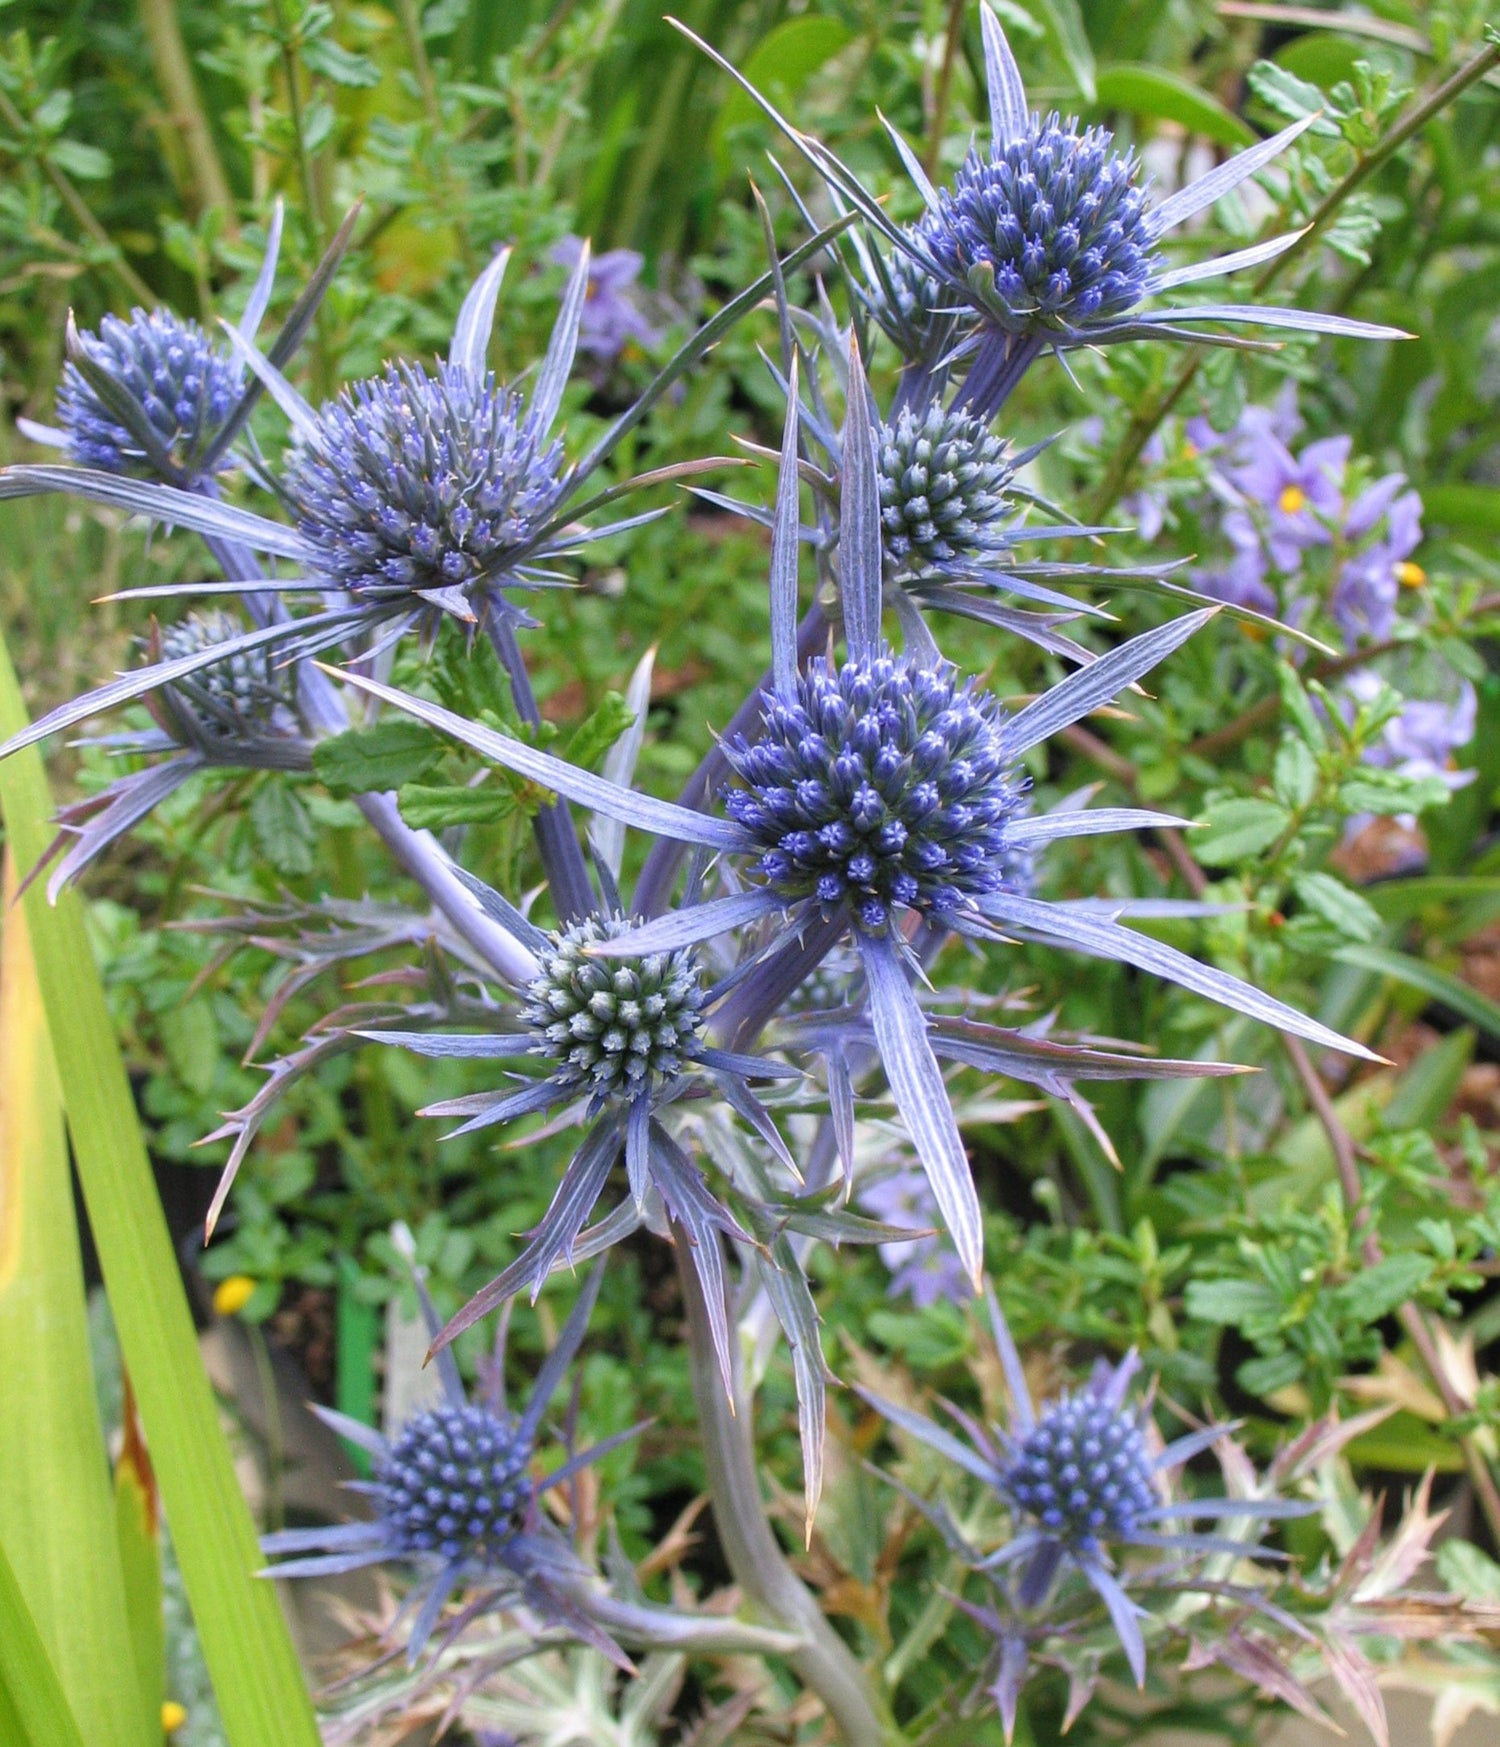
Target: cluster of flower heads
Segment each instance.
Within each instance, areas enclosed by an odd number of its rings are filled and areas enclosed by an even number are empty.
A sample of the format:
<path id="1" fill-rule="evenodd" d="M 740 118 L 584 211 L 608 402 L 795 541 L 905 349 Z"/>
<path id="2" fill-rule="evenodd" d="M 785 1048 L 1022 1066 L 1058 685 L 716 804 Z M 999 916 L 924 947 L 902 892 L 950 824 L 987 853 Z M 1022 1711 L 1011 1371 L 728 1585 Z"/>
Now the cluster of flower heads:
<path id="1" fill-rule="evenodd" d="M 264 647 L 242 647 L 244 621 L 229 610 L 196 609 L 160 631 L 152 654 L 156 660 L 171 662 L 219 646 L 227 651 L 221 659 L 164 687 L 158 697 L 177 726 L 191 721 L 191 740 L 240 738 L 269 726 L 276 712 L 287 705 L 286 676 L 278 671 L 273 652 Z"/>
<path id="2" fill-rule="evenodd" d="M 443 363 L 431 374 L 419 364 L 401 364 L 343 391 L 317 414 L 315 425 L 294 451 L 286 485 L 319 574 L 358 600 L 422 595 L 461 613 L 472 610 L 473 597 L 516 568 L 559 497 L 563 475 L 563 448 L 531 419 L 519 394 L 461 367 Z"/>
<path id="3" fill-rule="evenodd" d="M 612 1098 L 631 1099 L 675 1079 L 694 1052 L 703 1030 L 704 989 L 696 954 L 690 949 L 613 961 L 590 955 L 588 948 L 628 932 L 625 919 L 590 916 L 564 930 L 550 943 L 522 1014 L 535 1036 L 534 1050 L 556 1062 L 559 1079 L 586 1092 L 597 1102 Z"/>
<path id="4" fill-rule="evenodd" d="M 739 736 L 724 748 L 737 782 L 725 795 L 726 811 L 745 831 L 758 856 L 756 872 L 789 903 L 809 898 L 828 908 L 847 904 L 862 932 L 882 935 L 901 908 L 942 915 L 1003 887 L 1011 849 L 1007 827 L 1020 806 L 1022 790 L 1005 745 L 1001 712 L 993 697 L 949 668 L 922 668 L 905 657 L 884 655 L 871 662 L 849 661 L 837 667 L 817 658 L 799 675 L 795 700 L 769 699 L 762 733 L 752 744 Z"/>
<path id="5" fill-rule="evenodd" d="M 897 567 L 940 567 L 973 558 L 1005 543 L 1003 524 L 1014 514 L 1008 491 L 1012 475 L 1007 442 L 990 432 L 982 420 L 934 402 L 922 414 L 905 407 L 879 434 L 880 501 L 884 548 Z"/>
<path id="6" fill-rule="evenodd" d="M 77 336 L 77 346 L 84 359 L 139 409 L 165 456 L 182 473 L 193 473 L 200 456 L 224 427 L 241 396 L 243 368 L 226 349 L 212 342 L 197 322 L 180 318 L 167 310 L 135 310 L 125 319 L 105 314 L 97 331 Z M 113 473 L 154 472 L 157 459 L 148 453 L 139 432 L 130 428 L 74 358 L 65 363 L 56 410 L 71 455 L 79 464 Z"/>
<path id="7" fill-rule="evenodd" d="M 1050 114 L 1043 122 L 1034 116 L 1019 136 L 993 142 L 988 153 L 975 146 L 912 234 L 912 244 L 940 287 L 966 290 L 992 320 L 1010 332 L 1031 334 L 1041 329 L 1074 332 L 1091 321 L 1118 317 L 1145 298 L 1153 269 L 1154 236 L 1146 222 L 1146 194 L 1134 153 L 1116 151 L 1111 133 Z"/>
<path id="8" fill-rule="evenodd" d="M 1269 1496 L 1172 1498 L 1166 1482 L 1191 1459 L 1229 1436 L 1229 1426 L 1212 1426 L 1153 1449 L 1148 1414 L 1129 1394 L 1140 1363 L 1133 1351 L 1113 1367 L 1100 1362 L 1086 1388 L 1035 1407 L 1014 1341 L 992 1290 L 986 1289 L 990 1326 L 1012 1404 L 1009 1430 L 984 1427 L 951 1408 L 961 1436 L 862 1387 L 856 1391 L 898 1431 L 938 1451 L 1004 1505 L 1011 1520 L 1008 1534 L 994 1547 L 973 1544 L 942 1506 L 914 1499 L 966 1565 L 990 1587 L 986 1605 L 960 1604 L 994 1634 L 990 1689 L 1010 1732 L 1035 1645 L 1045 1638 L 1078 1629 L 1083 1620 L 1061 1593 L 1070 1575 L 1080 1576 L 1102 1604 L 1137 1683 L 1144 1683 L 1147 1647 L 1129 1557 L 1140 1549 L 1151 1553 L 1158 1580 L 1164 1554 L 1184 1588 L 1192 1585 L 1181 1574 L 1202 1556 L 1227 1551 L 1237 1557 L 1279 1558 L 1258 1544 L 1266 1523 L 1306 1514 L 1316 1507 Z M 1184 1530 L 1179 1525 L 1193 1519 L 1237 1520 L 1250 1531 L 1242 1540 Z"/>

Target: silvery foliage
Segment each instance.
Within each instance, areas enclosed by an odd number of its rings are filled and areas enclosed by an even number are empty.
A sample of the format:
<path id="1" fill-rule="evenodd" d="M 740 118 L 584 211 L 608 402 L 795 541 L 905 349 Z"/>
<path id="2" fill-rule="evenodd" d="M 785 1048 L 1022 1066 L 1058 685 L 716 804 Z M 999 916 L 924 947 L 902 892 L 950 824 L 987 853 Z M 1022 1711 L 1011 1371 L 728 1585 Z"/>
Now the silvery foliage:
<path id="1" fill-rule="evenodd" d="M 863 1101 L 895 1107 L 965 1275 L 976 1286 L 983 1271 L 983 1215 L 948 1088 L 950 1067 L 1021 1084 L 1084 1109 L 1088 1081 L 1233 1074 L 1233 1064 L 1148 1058 L 990 1022 L 979 1003 L 929 990 L 923 971 L 952 936 L 1002 949 L 1019 939 L 1126 964 L 1311 1043 L 1357 1055 L 1363 1048 L 1248 984 L 1132 928 L 1123 909 L 1038 895 L 1048 845 L 1068 838 L 1181 824 L 1153 810 L 1030 805 L 1025 756 L 1145 676 L 1214 616 L 1197 609 L 1102 650 L 1062 635 L 1061 622 L 1102 617 L 1061 588 L 1112 573 L 1024 560 L 1017 548 L 1075 525 L 1036 526 L 991 424 L 1023 370 L 1050 348 L 1179 333 L 1188 322 L 1259 322 L 1316 332 L 1389 333 L 1333 318 L 1220 305 L 1135 314 L 1134 303 L 1274 255 L 1286 237 L 1197 268 L 1162 269 L 1158 237 L 1267 163 L 1300 129 L 1289 129 L 1153 208 L 1106 136 L 1029 116 L 1004 36 L 984 9 L 993 139 L 949 191 L 934 191 L 901 145 L 929 211 L 902 232 L 828 150 L 784 125 L 848 211 L 724 307 L 586 453 L 570 458 L 559 421 L 588 289 L 588 249 L 580 250 L 546 355 L 526 389 L 496 382 L 484 362 L 506 255 L 486 267 L 464 302 L 447 359 L 434 370 L 401 364 L 313 409 L 283 374 L 338 263 L 348 225 L 265 354 L 253 336 L 271 294 L 277 226 L 245 318 L 225 336 L 245 386 L 187 467 L 172 456 L 135 372 L 84 346 L 91 382 L 157 478 L 83 465 L 0 470 L 0 498 L 62 490 L 203 535 L 225 570 L 221 583 L 135 592 L 240 596 L 247 622 L 158 637 L 144 666 L 47 715 L 1 754 L 138 698 L 152 698 L 161 736 L 123 749 L 257 769 L 283 744 L 292 769 L 349 722 L 346 692 L 426 724 L 555 797 L 533 819 L 551 927 L 398 819 L 388 796 L 360 797 L 372 824 L 433 902 L 437 923 L 360 913 L 297 921 L 306 964 L 326 966 L 374 937 L 411 944 L 434 934 L 463 966 L 459 982 L 429 956 L 425 997 L 329 1019 L 240 1120 L 229 1176 L 278 1090 L 332 1052 L 365 1042 L 491 1064 L 496 1085 L 428 1112 L 485 1128 L 545 1115 L 581 1134 L 553 1200 L 520 1256 L 436 1336 L 439 1348 L 508 1298 L 643 1226 L 671 1238 L 699 1279 L 725 1384 L 733 1371 L 729 1254 L 765 1293 L 794 1350 L 810 1516 L 821 1489 L 824 1378 L 805 1255 L 816 1240 L 889 1242 L 900 1230 L 845 1210 Z M 769 525 L 771 668 L 752 692 L 676 803 L 632 787 L 638 730 L 624 737 L 599 775 L 373 676 L 377 656 L 410 632 L 430 641 L 445 618 L 494 643 L 523 721 L 538 719 L 520 638 L 581 547 L 660 513 L 608 518 L 635 481 L 587 493 L 588 481 L 684 371 L 769 291 L 781 301 L 784 431 Z M 405 1468 L 472 1427 L 450 1390 L 449 1417 L 379 1452 L 381 1527 L 325 1555 L 437 1559 L 413 1642 L 431 1632 L 453 1583 L 481 1575 L 561 1581 L 521 1525 L 534 1412 L 489 1428 L 477 1504 L 418 1523 Z M 901 386 L 883 413 L 867 380 L 860 328 L 784 304 L 787 275 L 846 231 L 864 278 L 863 303 L 897 344 Z M 1052 649 L 1071 670 L 1015 711 L 944 656 L 926 620 L 932 610 L 974 617 Z M 63 819 L 89 851 L 64 863 L 68 878 L 167 793 L 146 769 L 121 779 L 92 819 Z M 280 478 L 240 438 L 262 392 L 286 415 L 292 443 Z M 212 482 L 235 468 L 276 488 L 290 521 L 222 502 Z M 619 886 L 626 829 L 655 840 L 628 898 Z M 804 994 L 836 968 L 846 1000 L 821 1006 Z M 816 1116 L 818 1140 L 794 1153 L 790 1114 Z M 287 689 L 261 697 L 268 651 Z M 688 461 L 649 478 L 686 478 L 717 463 Z M 803 608 L 803 552 L 817 573 L 813 605 Z M 1026 196 L 1017 243 L 1001 206 Z M 593 816 L 593 857 L 574 810 Z M 1191 594 L 1150 572 L 1164 598 Z M 1091 205 L 1085 170 L 1109 195 Z"/>

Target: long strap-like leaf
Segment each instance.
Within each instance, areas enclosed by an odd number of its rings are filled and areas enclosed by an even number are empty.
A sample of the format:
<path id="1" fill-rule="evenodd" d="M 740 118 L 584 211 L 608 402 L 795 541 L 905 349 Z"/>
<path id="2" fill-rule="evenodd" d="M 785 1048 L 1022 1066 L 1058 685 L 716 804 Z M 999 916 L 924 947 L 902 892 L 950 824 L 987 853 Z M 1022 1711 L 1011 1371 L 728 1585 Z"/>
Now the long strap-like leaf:
<path id="1" fill-rule="evenodd" d="M 160 1738 L 160 1693 L 150 1705 L 136 1689 L 136 1669 L 102 1432 L 90 1359 L 83 1276 L 61 1100 L 24 908 L 15 905 L 15 863 L 7 856 L 0 926 L 0 1478 L 0 1539 L 78 1724 L 92 1747 L 151 1747 Z"/>
<path id="2" fill-rule="evenodd" d="M 0 1544 L 0 1739 L 9 1747 L 86 1747 L 4 1550 Z"/>
<path id="3" fill-rule="evenodd" d="M 231 1747 L 318 1747 L 319 1736 L 303 1677 L 271 1586 L 253 1575 L 261 1563 L 251 1518 L 238 1486 L 196 1338 L 77 895 L 65 892 L 54 909 L 34 886 L 24 900 L 77 1166 L 124 1357 L 131 1376 L 200 1639 Z M 27 749 L 0 765 L 0 809 L 17 865 L 28 870 L 50 841 L 52 806 L 39 754 Z M 24 709 L 8 654 L 0 644 L 0 731 L 11 735 L 24 725 Z"/>

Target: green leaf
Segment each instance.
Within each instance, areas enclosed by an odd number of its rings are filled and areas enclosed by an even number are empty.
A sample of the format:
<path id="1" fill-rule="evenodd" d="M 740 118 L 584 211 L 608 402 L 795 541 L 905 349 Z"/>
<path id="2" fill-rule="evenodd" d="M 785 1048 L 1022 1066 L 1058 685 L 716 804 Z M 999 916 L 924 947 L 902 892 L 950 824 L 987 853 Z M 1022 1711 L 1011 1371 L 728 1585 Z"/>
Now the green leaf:
<path id="1" fill-rule="evenodd" d="M 0 1739 L 9 1747 L 85 1747 L 84 1740 L 7 1556 L 4 1544 L 0 1542 Z"/>
<path id="2" fill-rule="evenodd" d="M 1342 783 L 1339 793 L 1339 804 L 1350 814 L 1367 813 L 1390 816 L 1421 813 L 1431 807 L 1447 804 L 1452 797 L 1447 785 L 1437 776 L 1406 776 L 1398 771 L 1365 766 L 1360 772 Z"/>
<path id="3" fill-rule="evenodd" d="M 272 778 L 261 783 L 250 802 L 249 817 L 261 853 L 277 872 L 292 877 L 309 874 L 315 865 L 315 834 L 305 808 L 289 782 Z"/>
<path id="4" fill-rule="evenodd" d="M 17 880 L 8 859 L 0 955 L 0 1376 L 0 1536 L 52 1664 L 91 1747 L 146 1747 L 159 1737 L 158 1707 L 140 1703 L 125 1582 L 115 1548 L 115 1513 L 90 1358 L 85 1290 L 59 1086 L 24 908 L 14 903 Z"/>
<path id="5" fill-rule="evenodd" d="M 1305 808 L 1311 801 L 1317 789 L 1318 771 L 1315 755 L 1305 741 L 1287 736 L 1278 747 L 1273 766 L 1273 785 L 1278 799 L 1290 809 Z"/>
<path id="6" fill-rule="evenodd" d="M 1472 532 L 1489 533 L 1500 531 L 1500 489 L 1483 485 L 1448 484 L 1444 485 L 1424 485 L 1422 493 L 1424 520 L 1430 523 Z"/>
<path id="7" fill-rule="evenodd" d="M 1293 889 L 1302 904 L 1348 940 L 1359 943 L 1372 941 L 1381 931 L 1381 919 L 1367 901 L 1335 876 L 1320 871 L 1299 875 L 1293 882 Z"/>
<path id="8" fill-rule="evenodd" d="M 609 692 L 595 711 L 576 729 L 563 748 L 562 755 L 568 762 L 585 769 L 593 769 L 616 742 L 636 721 L 636 712 L 619 693 Z"/>
<path id="9" fill-rule="evenodd" d="M 368 57 L 345 49 L 327 37 L 305 42 L 302 51 L 302 60 L 307 67 L 338 85 L 348 88 L 369 88 L 379 84 L 381 76 L 379 68 Z"/>
<path id="10" fill-rule="evenodd" d="M 1191 847 L 1198 860 L 1209 865 L 1226 865 L 1256 855 L 1276 841 L 1290 824 L 1290 814 L 1279 802 L 1257 798 L 1236 798 L 1214 803 L 1205 812 L 1205 828 L 1192 834 Z"/>
<path id="11" fill-rule="evenodd" d="M 166 1630 L 163 1607 L 163 1570 L 154 1475 L 136 1429 L 133 1396 L 127 1392 L 125 1441 L 115 1472 L 116 1538 L 124 1584 L 137 1678 L 153 1733 L 159 1726 L 161 1705 L 166 1696 Z"/>
<path id="12" fill-rule="evenodd" d="M 1270 1287 L 1262 1282 L 1241 1279 L 1198 1280 L 1188 1282 L 1185 1294 L 1185 1307 L 1189 1315 L 1198 1320 L 1225 1326 L 1237 1326 L 1251 1318 L 1276 1314 L 1280 1302 Z"/>
<path id="13" fill-rule="evenodd" d="M 1321 89 L 1268 61 L 1259 61 L 1250 68 L 1246 79 L 1254 93 L 1270 108 L 1290 120 L 1299 120 L 1311 115 L 1322 114 L 1309 131 L 1317 136 L 1339 138 L 1341 129 L 1328 117 L 1329 99 Z"/>
<path id="14" fill-rule="evenodd" d="M 332 796 L 343 797 L 394 790 L 418 781 L 436 767 L 447 748 L 441 737 L 417 721 L 394 717 L 368 728 L 350 730 L 318 743 L 313 756 L 315 774 Z"/>
<path id="15" fill-rule="evenodd" d="M 131 1090 L 88 941 L 79 897 L 66 891 L 53 909 L 40 886 L 32 886 L 24 901 L 78 1172 L 126 1366 L 132 1379 L 187 1593 L 230 1747 L 319 1747 L 319 1734 L 293 1646 L 271 1585 L 254 1577 L 262 1560 L 206 1374 L 136 1115 Z M 53 808 L 38 751 L 29 749 L 0 764 L 0 811 L 19 866 L 33 866 L 51 840 Z M 13 734 L 25 726 L 25 711 L 8 656 L 0 643 L 0 733 Z M 10 1634 L 0 1625 L 0 1659 Z"/>
<path id="16" fill-rule="evenodd" d="M 110 156 L 99 148 L 69 139 L 58 139 L 49 148 L 48 155 L 56 166 L 70 176 L 80 180 L 102 180 L 110 177 L 112 166 Z"/>
<path id="17" fill-rule="evenodd" d="M 1335 955 L 1340 961 L 1380 974 L 1425 994 L 1437 1001 L 1496 1041 L 1500 1041 L 1500 1006 L 1450 973 L 1415 957 L 1381 946 L 1357 945 L 1342 949 Z"/>
<path id="18" fill-rule="evenodd" d="M 1122 110 L 1144 117 L 1172 122 L 1194 134 L 1233 149 L 1254 144 L 1257 136 L 1245 122 L 1208 93 L 1180 75 L 1140 63 L 1112 64 L 1096 77 L 1095 106 L 1101 110 Z"/>
<path id="19" fill-rule="evenodd" d="M 1364 1269 L 1338 1287 L 1333 1295 L 1338 1310 L 1348 1319 L 1362 1325 L 1378 1321 L 1409 1301 L 1417 1289 L 1429 1278 L 1435 1266 L 1434 1258 L 1413 1254 L 1388 1256 Z"/>
<path id="20" fill-rule="evenodd" d="M 785 112 L 785 106 L 800 92 L 812 75 L 852 40 L 848 27 L 835 18 L 814 14 L 786 20 L 774 27 L 759 43 L 739 68 L 744 78 Z M 736 85 L 728 95 L 714 127 L 711 148 L 723 175 L 731 169 L 729 141 L 732 130 L 759 118 L 761 113 L 751 99 Z"/>
<path id="21" fill-rule="evenodd" d="M 1445 1541 L 1436 1552 L 1436 1565 L 1438 1574 L 1447 1588 L 1471 1599 L 1495 1602 L 1500 1602 L 1500 1565 L 1478 1548 L 1465 1541 L 1454 1539 Z"/>
<path id="22" fill-rule="evenodd" d="M 461 784 L 429 786 L 413 783 L 403 785 L 398 794 L 399 809 L 406 823 L 416 829 L 440 829 L 455 825 L 492 823 L 514 812 L 517 804 L 514 794 L 493 783 L 475 787 Z"/>
<path id="23" fill-rule="evenodd" d="M 1095 60 L 1078 0 L 1030 0 L 1048 42 L 1065 66 L 1086 106 L 1093 106 L 1098 100 Z"/>

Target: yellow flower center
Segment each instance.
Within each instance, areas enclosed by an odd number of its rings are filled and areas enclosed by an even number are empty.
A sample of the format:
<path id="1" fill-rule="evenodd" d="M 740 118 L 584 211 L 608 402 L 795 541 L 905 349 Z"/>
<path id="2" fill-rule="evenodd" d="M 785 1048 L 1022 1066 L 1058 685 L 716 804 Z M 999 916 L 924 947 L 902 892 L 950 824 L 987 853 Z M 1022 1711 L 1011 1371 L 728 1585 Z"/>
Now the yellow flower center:
<path id="1" fill-rule="evenodd" d="M 1397 564 L 1395 572 L 1398 583 L 1403 587 L 1416 589 L 1424 586 L 1427 581 L 1427 574 L 1421 566 L 1411 561 L 1404 561 Z"/>
<path id="2" fill-rule="evenodd" d="M 1191 460 L 1197 458 L 1200 452 L 1198 446 L 1191 439 L 1185 439 L 1183 445 L 1183 453 L 1185 458 Z"/>
<path id="3" fill-rule="evenodd" d="M 246 1275 L 232 1275 L 223 1280 L 215 1289 L 212 1301 L 215 1312 L 222 1316 L 233 1316 L 243 1309 L 257 1289 L 257 1282 Z"/>
<path id="4" fill-rule="evenodd" d="M 186 1721 L 188 1713 L 183 1705 L 175 1701 L 170 1700 L 162 1702 L 160 1714 L 161 1727 L 164 1734 L 171 1734 L 182 1727 Z"/>
<path id="5" fill-rule="evenodd" d="M 1306 495 L 1299 486 L 1289 485 L 1282 490 L 1278 499 L 1278 506 L 1282 512 L 1288 515 L 1295 515 L 1305 507 L 1307 500 Z"/>

